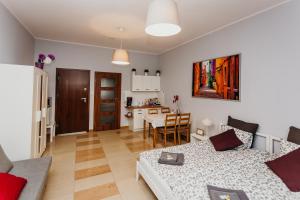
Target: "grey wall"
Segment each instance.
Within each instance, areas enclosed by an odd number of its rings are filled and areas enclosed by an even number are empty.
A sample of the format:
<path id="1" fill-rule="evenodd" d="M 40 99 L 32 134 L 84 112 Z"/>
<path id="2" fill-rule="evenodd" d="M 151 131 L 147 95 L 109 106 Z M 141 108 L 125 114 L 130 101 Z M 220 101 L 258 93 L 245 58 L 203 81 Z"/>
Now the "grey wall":
<path id="1" fill-rule="evenodd" d="M 33 65 L 34 45 L 34 38 L 16 19 L 3 5 L 4 4 L 0 3 L 0 59 L 0 63 L 10 64 Z"/>
<path id="2" fill-rule="evenodd" d="M 49 73 L 49 96 L 55 98 L 55 78 L 56 68 L 63 68 L 84 69 L 91 70 L 91 77 L 90 100 L 90 129 L 94 128 L 93 127 L 94 93 L 94 75 L 95 71 L 102 72 L 113 72 L 122 73 L 122 95 L 121 118 L 121 126 L 125 126 L 128 125 L 127 119 L 124 116 L 126 111 L 124 107 L 124 91 L 131 89 L 131 69 L 136 68 L 138 74 L 143 74 L 144 69 L 148 68 L 153 76 L 158 66 L 158 56 L 138 53 L 133 52 L 129 52 L 130 60 L 131 64 L 128 66 L 119 66 L 111 64 L 113 49 L 77 45 L 43 40 L 36 40 L 35 51 L 35 58 L 40 53 L 46 53 L 44 54 L 53 53 L 56 57 L 56 61 L 52 64 L 44 68 Z M 55 102 L 52 103 L 55 105 Z"/>
<path id="3" fill-rule="evenodd" d="M 263 133 L 270 134 L 276 136 L 286 137 L 289 125 L 295 125 L 300 127 L 300 108 L 299 104 L 300 100 L 300 64 L 299 60 L 300 54 L 300 1 L 295 0 L 291 2 L 259 15 L 231 26 L 185 45 L 165 54 L 160 57 L 160 64 L 162 72 L 162 84 L 165 94 L 166 100 L 171 106 L 171 101 L 172 95 L 176 94 L 180 95 L 181 107 L 184 111 L 192 112 L 193 122 L 193 130 L 197 127 L 201 127 L 201 120 L 207 117 L 213 120 L 214 124 L 217 125 L 221 122 L 226 122 L 229 114 L 235 117 L 252 122 L 257 122 L 261 125 L 259 131 Z M 198 98 L 192 98 L 192 63 L 196 61 L 228 55 L 236 53 L 241 53 L 241 102 L 234 102 L 218 100 Z M 216 133 L 211 129 L 210 134 Z"/>

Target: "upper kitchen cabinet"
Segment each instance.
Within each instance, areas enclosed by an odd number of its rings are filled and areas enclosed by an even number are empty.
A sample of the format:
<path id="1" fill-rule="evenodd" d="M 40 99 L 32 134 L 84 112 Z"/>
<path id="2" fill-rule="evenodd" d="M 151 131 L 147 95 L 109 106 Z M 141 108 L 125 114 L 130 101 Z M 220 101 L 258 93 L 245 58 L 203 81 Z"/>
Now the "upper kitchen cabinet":
<path id="1" fill-rule="evenodd" d="M 144 76 L 137 75 L 133 75 L 132 78 L 132 91 L 144 91 L 144 87 L 145 89 L 143 79 Z"/>
<path id="2" fill-rule="evenodd" d="M 133 75 L 132 78 L 132 91 L 155 92 L 156 90 L 156 92 L 160 91 L 160 76 L 147 76 L 137 75 Z"/>

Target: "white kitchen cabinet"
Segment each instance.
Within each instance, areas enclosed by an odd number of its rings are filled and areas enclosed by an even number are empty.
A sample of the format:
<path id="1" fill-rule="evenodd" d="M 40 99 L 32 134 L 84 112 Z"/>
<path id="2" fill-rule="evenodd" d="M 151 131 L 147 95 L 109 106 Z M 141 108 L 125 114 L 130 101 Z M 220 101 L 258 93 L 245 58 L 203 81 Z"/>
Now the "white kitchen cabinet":
<path id="1" fill-rule="evenodd" d="M 156 92 L 160 91 L 160 76 L 147 76 L 137 75 L 133 75 L 132 78 L 132 91 L 136 91 L 136 92 L 140 91 L 145 92 Z"/>
<path id="2" fill-rule="evenodd" d="M 144 76 L 137 75 L 133 75 L 132 78 L 132 91 L 144 91 L 144 85 L 143 78 Z"/>
<path id="3" fill-rule="evenodd" d="M 142 130 L 143 128 L 144 119 L 143 119 L 145 112 L 146 114 L 147 109 L 134 109 L 133 112 L 133 117 L 129 122 L 129 128 L 130 130 L 135 132 L 138 131 Z"/>
<path id="4" fill-rule="evenodd" d="M 152 88 L 152 76 L 143 76 L 142 80 L 143 79 L 144 92 L 145 91 L 153 91 Z"/>
<path id="5" fill-rule="evenodd" d="M 149 76 L 150 78 L 151 86 L 151 90 L 154 91 L 160 91 L 160 76 Z"/>

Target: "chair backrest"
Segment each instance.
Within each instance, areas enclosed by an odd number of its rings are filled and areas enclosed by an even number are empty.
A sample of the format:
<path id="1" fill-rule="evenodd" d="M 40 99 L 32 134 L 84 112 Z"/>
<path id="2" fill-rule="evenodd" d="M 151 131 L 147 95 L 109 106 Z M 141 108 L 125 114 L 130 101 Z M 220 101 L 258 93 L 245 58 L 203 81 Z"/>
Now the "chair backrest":
<path id="1" fill-rule="evenodd" d="M 152 108 L 150 109 L 148 109 L 148 114 L 151 114 L 149 115 L 154 114 L 158 114 L 158 109 Z"/>
<path id="2" fill-rule="evenodd" d="M 169 107 L 162 107 L 161 109 L 161 113 L 171 113 L 171 111 Z"/>
<path id="3" fill-rule="evenodd" d="M 177 114 L 166 114 L 165 124 L 165 128 L 173 127 L 176 128 L 177 122 Z"/>
<path id="4" fill-rule="evenodd" d="M 178 123 L 179 127 L 182 126 L 188 126 L 190 123 L 190 115 L 192 114 L 188 113 L 183 113 L 179 115 L 179 121 Z"/>

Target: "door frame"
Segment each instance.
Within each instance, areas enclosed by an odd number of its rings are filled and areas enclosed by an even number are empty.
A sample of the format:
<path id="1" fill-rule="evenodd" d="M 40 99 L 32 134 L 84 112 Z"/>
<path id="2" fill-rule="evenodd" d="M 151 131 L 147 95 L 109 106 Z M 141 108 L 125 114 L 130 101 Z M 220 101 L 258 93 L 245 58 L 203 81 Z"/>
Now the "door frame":
<path id="1" fill-rule="evenodd" d="M 96 122 L 97 106 L 96 108 L 97 96 L 97 74 L 105 74 L 116 75 L 118 76 L 118 80 L 120 84 L 118 86 L 118 91 L 117 95 L 119 96 L 118 109 L 117 114 L 116 129 L 120 129 L 121 125 L 121 97 L 122 79 L 122 73 L 108 72 L 103 72 L 95 71 L 94 78 L 94 103 L 93 108 L 94 106 L 93 124 L 93 130 L 96 131 L 97 131 Z"/>
<path id="2" fill-rule="evenodd" d="M 88 119 L 86 123 L 87 130 L 85 131 L 89 132 L 90 113 L 90 101 L 91 93 L 90 95 L 91 76 L 91 72 L 90 70 L 82 69 L 64 68 L 56 68 L 55 85 L 55 121 L 57 125 L 57 120 L 58 116 L 57 111 L 56 113 L 58 106 L 57 96 L 58 90 L 58 83 L 57 85 L 58 79 L 58 75 L 59 71 L 65 70 L 74 71 L 82 71 L 87 72 L 89 73 L 88 80 L 89 83 L 87 87 L 87 103 L 88 107 L 87 114 Z M 55 135 L 65 135 L 62 133 L 57 133 L 57 128 L 55 128 Z"/>

